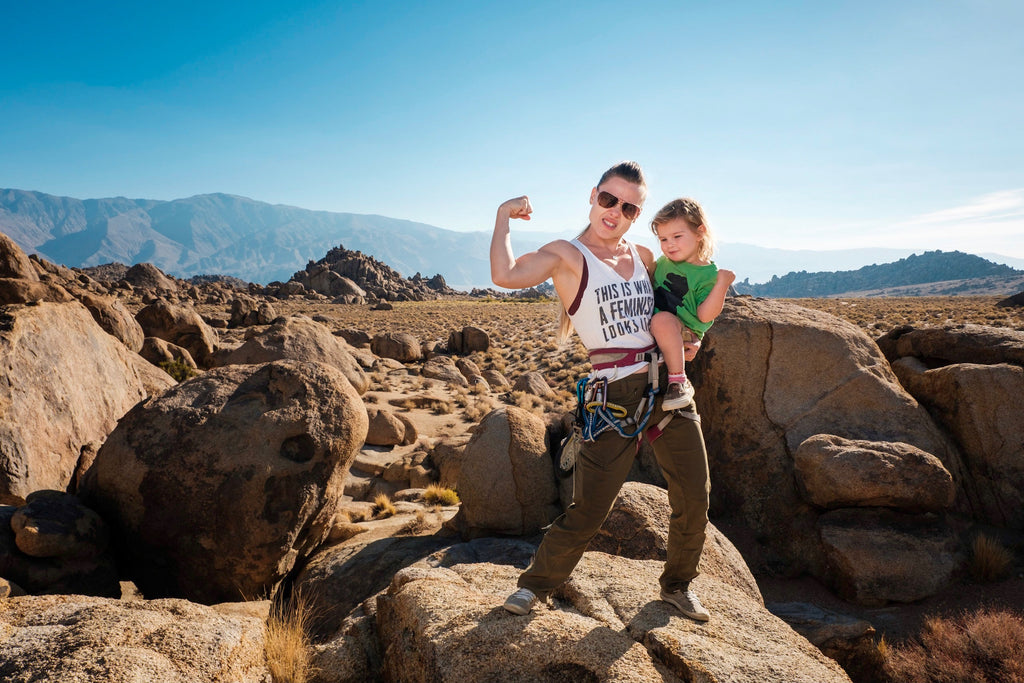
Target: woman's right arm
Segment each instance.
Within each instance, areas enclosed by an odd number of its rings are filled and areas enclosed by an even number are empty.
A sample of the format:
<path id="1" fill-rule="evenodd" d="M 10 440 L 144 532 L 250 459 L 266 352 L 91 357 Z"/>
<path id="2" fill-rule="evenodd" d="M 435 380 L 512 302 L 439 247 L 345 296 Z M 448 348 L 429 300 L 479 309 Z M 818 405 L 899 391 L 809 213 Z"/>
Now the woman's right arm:
<path id="1" fill-rule="evenodd" d="M 532 209 L 527 195 L 503 202 L 498 208 L 490 250 L 491 277 L 494 284 L 501 287 L 512 289 L 518 289 L 536 286 L 551 277 L 561 261 L 561 257 L 547 245 L 537 251 L 528 253 L 516 258 L 512 250 L 510 236 L 510 219 L 515 218 L 529 220 Z"/>

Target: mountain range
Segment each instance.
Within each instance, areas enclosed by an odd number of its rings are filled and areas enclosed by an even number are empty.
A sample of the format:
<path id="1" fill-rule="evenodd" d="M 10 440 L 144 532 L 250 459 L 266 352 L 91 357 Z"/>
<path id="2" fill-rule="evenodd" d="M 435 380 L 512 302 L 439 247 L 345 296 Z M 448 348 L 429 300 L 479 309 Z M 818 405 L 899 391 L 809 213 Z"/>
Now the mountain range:
<path id="1" fill-rule="evenodd" d="M 229 275 L 260 284 L 285 280 L 335 247 L 361 251 L 391 266 L 404 276 L 441 274 L 449 286 L 462 290 L 491 286 L 489 266 L 490 216 L 481 218 L 487 229 L 477 232 L 459 232 L 417 222 L 373 215 L 319 211 L 266 203 L 234 195 L 215 193 L 168 201 L 124 198 L 78 199 L 16 189 L 0 189 L 0 229 L 28 252 L 70 267 L 88 267 L 113 262 L 129 264 L 149 262 L 170 274 L 185 278 L 205 274 Z M 906 257 L 909 250 L 871 249 L 821 251 L 769 249 L 745 244 L 721 243 L 716 261 L 734 270 L 747 285 L 810 266 L 822 271 L 844 269 Z M 558 235 L 518 230 L 513 233 L 513 250 L 521 254 L 555 238 L 571 238 L 578 230 Z M 1009 265 L 1024 266 L 1024 261 L 994 257 Z"/>

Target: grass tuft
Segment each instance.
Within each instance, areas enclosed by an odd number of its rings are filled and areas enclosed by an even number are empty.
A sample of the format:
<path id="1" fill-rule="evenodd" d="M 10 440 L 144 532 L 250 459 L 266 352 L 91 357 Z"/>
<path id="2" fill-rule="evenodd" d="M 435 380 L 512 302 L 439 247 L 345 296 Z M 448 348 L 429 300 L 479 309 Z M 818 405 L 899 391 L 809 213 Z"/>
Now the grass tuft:
<path id="1" fill-rule="evenodd" d="M 459 498 L 457 492 L 450 488 L 444 487 L 439 484 L 431 484 L 424 490 L 423 499 L 427 504 L 449 506 L 455 505 L 459 503 Z"/>
<path id="2" fill-rule="evenodd" d="M 311 601 L 297 591 L 287 603 L 275 600 L 271 608 L 267 623 L 265 651 L 268 665 L 274 683 L 306 683 L 314 673 L 311 658 L 309 633 L 313 615 Z"/>
<path id="3" fill-rule="evenodd" d="M 396 514 L 397 510 L 387 494 L 381 493 L 375 497 L 373 507 L 375 516 L 383 518 L 390 517 Z"/>
<path id="4" fill-rule="evenodd" d="M 973 541 L 969 563 L 969 570 L 973 578 L 979 582 L 993 582 L 1001 580 L 1007 577 L 1013 561 L 1011 553 L 996 540 L 984 534 L 978 534 Z"/>

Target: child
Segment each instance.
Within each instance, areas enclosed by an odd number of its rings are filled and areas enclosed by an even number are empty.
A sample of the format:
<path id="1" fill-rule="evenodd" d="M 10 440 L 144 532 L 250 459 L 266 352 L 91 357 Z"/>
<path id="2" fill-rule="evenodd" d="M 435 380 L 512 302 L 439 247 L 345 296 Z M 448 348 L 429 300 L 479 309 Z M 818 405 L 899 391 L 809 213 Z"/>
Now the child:
<path id="1" fill-rule="evenodd" d="M 652 279 L 655 290 L 655 313 L 651 322 L 651 331 L 664 358 L 669 375 L 662 406 L 665 411 L 686 407 L 692 401 L 694 390 L 685 374 L 683 341 L 699 341 L 711 326 L 715 317 L 721 313 L 728 290 L 736 277 L 732 271 L 720 269 L 710 260 L 714 246 L 703 209 L 693 199 L 683 198 L 671 201 L 661 209 L 651 221 L 651 229 L 658 237 L 663 255 L 655 263 Z"/>

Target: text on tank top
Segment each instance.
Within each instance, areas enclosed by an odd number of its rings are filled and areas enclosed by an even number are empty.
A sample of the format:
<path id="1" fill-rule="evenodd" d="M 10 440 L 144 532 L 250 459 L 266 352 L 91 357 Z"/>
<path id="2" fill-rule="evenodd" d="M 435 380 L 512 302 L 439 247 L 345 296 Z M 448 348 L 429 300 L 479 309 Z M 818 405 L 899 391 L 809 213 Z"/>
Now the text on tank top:
<path id="1" fill-rule="evenodd" d="M 646 269 L 634 245 L 627 241 L 633 261 L 633 271 L 629 279 L 625 279 L 606 263 L 597 257 L 578 238 L 570 241 L 584 256 L 584 268 L 578 293 L 567 312 L 587 351 L 605 348 L 645 348 L 655 344 L 649 328 L 654 305 L 653 289 Z M 637 365 L 597 372 L 592 374 L 623 377 L 647 366 L 642 363 Z"/>

